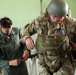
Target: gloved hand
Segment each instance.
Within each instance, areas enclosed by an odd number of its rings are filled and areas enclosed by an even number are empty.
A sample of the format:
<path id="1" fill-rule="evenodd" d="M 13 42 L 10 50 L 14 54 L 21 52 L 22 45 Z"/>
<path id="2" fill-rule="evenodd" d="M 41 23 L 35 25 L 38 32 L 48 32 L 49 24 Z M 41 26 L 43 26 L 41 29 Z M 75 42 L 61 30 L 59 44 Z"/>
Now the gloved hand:
<path id="1" fill-rule="evenodd" d="M 30 55 L 30 51 L 29 50 L 25 50 L 23 54 L 23 57 L 21 59 L 22 61 L 26 61 L 29 57 Z"/>

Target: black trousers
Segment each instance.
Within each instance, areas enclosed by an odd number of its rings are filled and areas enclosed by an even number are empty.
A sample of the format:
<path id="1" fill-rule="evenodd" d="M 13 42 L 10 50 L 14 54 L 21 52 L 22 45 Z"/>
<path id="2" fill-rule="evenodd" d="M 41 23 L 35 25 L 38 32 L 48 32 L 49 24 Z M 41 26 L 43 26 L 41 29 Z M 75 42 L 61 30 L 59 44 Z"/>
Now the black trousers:
<path id="1" fill-rule="evenodd" d="M 4 70 L 4 75 L 28 75 L 27 66 L 26 68 L 26 63 L 25 62 L 21 62 L 19 66 L 10 66 L 2 69 Z"/>

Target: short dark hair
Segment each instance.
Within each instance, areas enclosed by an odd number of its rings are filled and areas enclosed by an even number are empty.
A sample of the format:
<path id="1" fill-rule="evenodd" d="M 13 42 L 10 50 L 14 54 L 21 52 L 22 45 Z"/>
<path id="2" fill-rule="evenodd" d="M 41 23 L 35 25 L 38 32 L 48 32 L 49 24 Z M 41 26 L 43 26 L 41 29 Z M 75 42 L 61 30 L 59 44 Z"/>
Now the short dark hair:
<path id="1" fill-rule="evenodd" d="M 11 22 L 10 18 L 6 17 L 2 18 L 0 20 L 0 25 L 4 28 L 10 28 L 12 25 L 12 20 Z"/>

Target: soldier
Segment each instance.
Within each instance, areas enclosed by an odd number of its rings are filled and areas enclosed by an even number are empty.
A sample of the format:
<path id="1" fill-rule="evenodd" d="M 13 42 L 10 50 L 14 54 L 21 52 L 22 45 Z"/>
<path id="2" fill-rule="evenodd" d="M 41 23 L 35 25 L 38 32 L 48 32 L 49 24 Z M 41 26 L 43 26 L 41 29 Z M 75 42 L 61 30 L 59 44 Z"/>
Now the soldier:
<path id="1" fill-rule="evenodd" d="M 20 35 L 20 30 L 18 28 L 12 27 L 12 20 L 11 22 L 10 18 L 4 17 L 5 18 L 1 18 L 0 23 L 1 28 L 0 33 L 0 69 L 1 67 L 4 71 L 4 75 L 28 75 L 27 68 L 26 67 L 25 60 L 27 60 L 29 56 L 29 52 L 26 47 L 25 44 L 24 44 L 21 42 L 20 41 L 21 33 Z"/>
<path id="2" fill-rule="evenodd" d="M 68 12 L 68 5 L 65 0 L 52 0 L 49 4 L 47 8 L 47 10 L 44 16 L 40 16 L 34 20 L 30 23 L 27 24 L 24 29 L 22 40 L 24 40 L 26 44 L 29 49 L 29 50 L 34 48 L 34 43 L 31 37 L 33 35 L 36 33 L 38 33 L 38 36 L 36 40 L 36 49 L 38 53 L 39 65 L 39 75 L 74 75 L 74 73 L 71 61 L 71 48 L 74 48 L 74 50 L 76 49 L 76 45 L 74 42 L 73 44 L 74 33 L 76 29 L 76 20 L 74 18 L 70 17 L 67 16 Z M 70 41 L 70 45 L 69 43 Z"/>

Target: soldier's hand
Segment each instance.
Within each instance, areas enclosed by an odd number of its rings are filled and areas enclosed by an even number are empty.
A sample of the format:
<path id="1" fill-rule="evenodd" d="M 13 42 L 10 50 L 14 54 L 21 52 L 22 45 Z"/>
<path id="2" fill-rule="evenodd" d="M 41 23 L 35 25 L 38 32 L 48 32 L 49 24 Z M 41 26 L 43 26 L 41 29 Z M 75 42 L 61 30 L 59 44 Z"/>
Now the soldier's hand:
<path id="1" fill-rule="evenodd" d="M 27 38 L 25 41 L 27 48 L 30 50 L 34 49 L 34 40 L 33 42 L 32 38 Z"/>
<path id="2" fill-rule="evenodd" d="M 23 54 L 23 56 L 21 60 L 24 61 L 25 61 L 29 58 L 30 54 L 28 50 L 25 50 Z"/>
<path id="3" fill-rule="evenodd" d="M 70 44 L 72 48 L 72 50 L 76 50 L 76 43 L 75 43 L 71 41 L 70 40 Z"/>
<path id="4" fill-rule="evenodd" d="M 17 59 L 9 61 L 9 66 L 17 66 L 21 63 L 21 59 Z"/>

